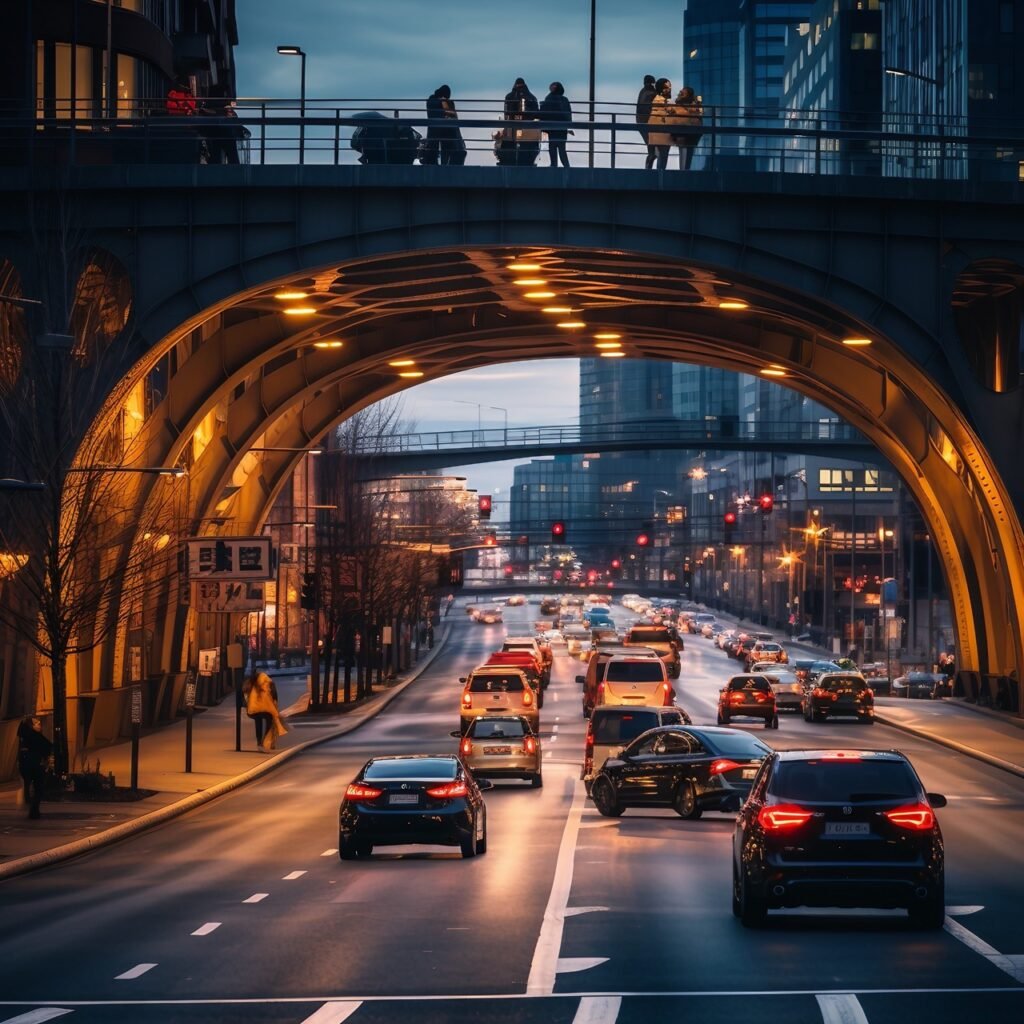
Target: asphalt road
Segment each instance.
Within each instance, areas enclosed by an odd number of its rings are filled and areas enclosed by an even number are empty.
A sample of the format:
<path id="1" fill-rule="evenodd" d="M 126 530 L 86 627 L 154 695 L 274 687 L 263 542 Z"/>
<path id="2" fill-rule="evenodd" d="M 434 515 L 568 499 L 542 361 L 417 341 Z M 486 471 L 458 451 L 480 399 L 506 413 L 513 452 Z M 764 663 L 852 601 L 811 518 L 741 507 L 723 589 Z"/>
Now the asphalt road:
<path id="1" fill-rule="evenodd" d="M 754 1021 L 897 1024 L 1024 1020 L 1024 938 L 1020 933 L 1024 781 L 885 727 L 784 718 L 778 732 L 739 724 L 778 746 L 897 746 L 911 756 L 928 789 L 948 795 L 949 807 L 939 813 L 947 845 L 947 929 L 937 934 L 914 931 L 899 912 L 773 912 L 766 930 L 745 931 L 730 912 L 731 816 L 711 813 L 687 823 L 669 811 L 627 811 L 621 819 L 602 819 L 584 797 L 578 778 L 584 731 L 574 662 L 560 652 L 542 716 L 545 788 L 503 781 L 487 794 L 489 853 L 467 862 L 448 848 L 384 848 L 365 861 L 341 863 L 337 857 L 336 809 L 343 787 L 371 753 L 453 751 L 460 676 L 538 614 L 530 606 L 506 611 L 506 627 L 473 625 L 453 610 L 454 633 L 440 659 L 377 718 L 350 736 L 312 749 L 261 780 L 171 823 L 73 862 L 0 884 L 0 1022 L 279 1022 L 287 1024 L 504 1021 L 585 1024 Z M 702 638 L 687 636 L 678 698 L 697 722 L 713 723 L 718 686 L 739 666 Z"/>

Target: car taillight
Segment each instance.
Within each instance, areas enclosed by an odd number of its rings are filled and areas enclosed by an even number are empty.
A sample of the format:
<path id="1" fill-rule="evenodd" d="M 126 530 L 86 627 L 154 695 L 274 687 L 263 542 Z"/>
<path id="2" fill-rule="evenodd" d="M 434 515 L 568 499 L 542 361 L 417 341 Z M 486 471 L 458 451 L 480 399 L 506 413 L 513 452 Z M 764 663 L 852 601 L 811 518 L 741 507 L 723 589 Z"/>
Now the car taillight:
<path id="1" fill-rule="evenodd" d="M 672 689 L 668 683 L 662 683 L 663 697 L 663 705 L 667 706 L 671 705 L 672 693 Z"/>
<path id="2" fill-rule="evenodd" d="M 383 794 L 383 790 L 370 786 L 358 783 L 352 783 L 346 788 L 345 798 L 348 800 L 362 802 L 371 801 L 378 798 Z"/>
<path id="3" fill-rule="evenodd" d="M 887 819 L 897 826 L 911 830 L 920 831 L 927 831 L 933 828 L 935 821 L 934 813 L 928 805 L 921 803 L 915 803 L 884 812 Z"/>
<path id="4" fill-rule="evenodd" d="M 810 820 L 813 813 L 795 805 L 774 805 L 762 807 L 758 814 L 758 823 L 767 831 L 777 831 L 796 828 L 805 824 Z"/>
<path id="5" fill-rule="evenodd" d="M 602 683 L 598 684 L 597 690 L 598 702 L 599 703 L 601 702 L 600 699 L 604 692 L 605 685 L 602 681 Z"/>
<path id="6" fill-rule="evenodd" d="M 592 732 L 588 731 L 585 741 L 585 749 L 588 755 L 593 753 L 595 743 L 595 739 Z"/>
<path id="7" fill-rule="evenodd" d="M 454 781 L 443 785 L 430 788 L 425 791 L 428 796 L 437 799 L 446 799 L 466 796 L 469 791 L 464 781 Z"/>
<path id="8" fill-rule="evenodd" d="M 465 756 L 471 755 L 473 750 L 473 745 L 469 737 L 464 737 L 460 745 L 460 753 Z"/>
<path id="9" fill-rule="evenodd" d="M 755 691 L 755 699 L 759 702 L 763 702 L 770 699 L 771 695 L 765 693 L 761 691 Z"/>
<path id="10" fill-rule="evenodd" d="M 522 698 L 522 703 L 524 707 L 530 707 L 533 703 L 533 695 L 528 687 L 523 691 Z"/>
<path id="11" fill-rule="evenodd" d="M 709 769 L 709 774 L 714 775 L 720 774 L 742 767 L 737 763 L 728 759 L 718 759 L 712 763 Z"/>
<path id="12" fill-rule="evenodd" d="M 536 739 L 532 736 L 526 736 L 524 740 L 523 747 L 525 753 L 532 755 L 537 752 L 537 746 Z"/>
<path id="13" fill-rule="evenodd" d="M 469 691 L 465 691 L 462 696 L 462 706 L 465 708 L 472 708 L 472 697 Z"/>
<path id="14" fill-rule="evenodd" d="M 742 704 L 745 698 L 743 692 L 737 691 L 730 694 L 730 699 L 731 703 L 738 704 Z"/>
<path id="15" fill-rule="evenodd" d="M 819 699 L 824 698 L 828 696 L 828 691 L 816 686 L 812 692 L 812 697 Z"/>

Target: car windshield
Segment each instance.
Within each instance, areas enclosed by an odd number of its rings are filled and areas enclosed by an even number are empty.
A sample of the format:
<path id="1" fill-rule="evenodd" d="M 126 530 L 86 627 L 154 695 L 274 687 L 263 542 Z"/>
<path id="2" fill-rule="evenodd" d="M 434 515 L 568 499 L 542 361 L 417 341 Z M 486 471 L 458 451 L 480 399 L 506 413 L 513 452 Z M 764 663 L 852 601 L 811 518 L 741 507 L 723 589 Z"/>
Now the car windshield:
<path id="1" fill-rule="evenodd" d="M 770 752 L 770 748 L 756 738 L 745 733 L 730 730 L 718 732 L 711 734 L 700 734 L 699 738 L 712 750 L 719 755 L 731 757 L 762 758 Z"/>
<path id="2" fill-rule="evenodd" d="M 728 688 L 731 691 L 755 690 L 762 692 L 770 692 L 770 686 L 767 680 L 760 677 L 736 677 L 730 681 Z"/>
<path id="3" fill-rule="evenodd" d="M 671 642 L 671 636 L 668 630 L 664 629 L 648 628 L 634 628 L 630 630 L 629 639 L 631 643 L 667 643 Z"/>
<path id="4" fill-rule="evenodd" d="M 851 803 L 889 799 L 915 799 L 919 794 L 919 786 L 909 766 L 904 761 L 888 760 L 811 760 L 780 763 L 771 781 L 770 790 L 772 795 L 788 801 L 827 802 Z"/>
<path id="5" fill-rule="evenodd" d="M 453 758 L 396 758 L 372 761 L 363 772 L 364 781 L 409 780 L 451 780 L 456 777 L 457 763 Z"/>
<path id="6" fill-rule="evenodd" d="M 656 712 L 642 712 L 634 710 L 623 714 L 616 713 L 602 714 L 595 712 L 592 722 L 594 741 L 599 744 L 624 744 L 650 729 L 662 724 L 677 724 L 682 720 L 676 716 L 675 721 L 669 716 L 662 716 L 662 722 Z"/>
<path id="7" fill-rule="evenodd" d="M 605 678 L 607 682 L 661 682 L 664 677 L 664 671 L 660 662 L 653 659 L 646 659 L 641 661 L 618 662 L 613 660 L 608 663 Z"/>
<path id="8" fill-rule="evenodd" d="M 835 691 L 851 689 L 858 692 L 867 688 L 867 684 L 859 677 L 847 676 L 839 677 L 828 678 L 822 681 L 824 688 L 830 691 Z"/>
<path id="9" fill-rule="evenodd" d="M 472 679 L 470 685 L 470 692 L 477 693 L 498 693 L 523 692 L 523 684 L 521 676 L 487 675 L 475 675 Z"/>
<path id="10" fill-rule="evenodd" d="M 479 739 L 522 738 L 525 734 L 523 723 L 517 720 L 477 719 L 470 731 L 471 737 Z"/>

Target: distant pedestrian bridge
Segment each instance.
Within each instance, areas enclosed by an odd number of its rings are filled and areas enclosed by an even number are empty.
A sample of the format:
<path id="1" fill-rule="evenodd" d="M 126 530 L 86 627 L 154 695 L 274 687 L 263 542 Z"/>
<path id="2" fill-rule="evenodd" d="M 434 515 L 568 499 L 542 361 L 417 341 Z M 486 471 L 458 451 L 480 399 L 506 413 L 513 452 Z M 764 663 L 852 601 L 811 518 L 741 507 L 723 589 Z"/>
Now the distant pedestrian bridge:
<path id="1" fill-rule="evenodd" d="M 959 666 L 979 680 L 998 679 L 1018 703 L 1024 648 L 1024 478 L 1019 471 L 1024 417 L 1020 365 L 1024 287 L 1024 186 L 1008 173 L 1024 146 L 1019 139 L 936 134 L 906 137 L 891 125 L 732 123 L 708 115 L 694 171 L 648 172 L 638 166 L 641 140 L 629 118 L 574 122 L 574 129 L 633 146 L 633 163 L 624 169 L 618 142 L 590 167 L 553 171 L 515 165 L 432 167 L 346 163 L 350 111 L 307 110 L 306 119 L 269 107 L 240 112 L 251 133 L 248 165 L 193 165 L 152 147 L 158 129 L 144 121 L 126 124 L 124 159 L 102 163 L 96 154 L 116 144 L 120 123 L 76 136 L 71 125 L 45 126 L 21 138 L 22 163 L 0 168 L 0 251 L 6 294 L 42 301 L 67 292 L 69 238 L 90 255 L 90 286 L 75 293 L 84 312 L 72 325 L 129 324 L 97 399 L 86 444 L 123 445 L 123 459 L 181 469 L 188 479 L 180 494 L 180 535 L 257 532 L 302 455 L 353 412 L 423 381 L 504 361 L 620 355 L 716 366 L 777 381 L 828 406 L 899 473 L 919 505 L 942 560 L 957 627 Z M 177 600 L 177 582 L 143 612 L 152 663 L 180 661 L 186 643 L 212 647 L 218 638 Z M 119 685 L 128 677 L 124 626 L 94 662 L 95 676 Z M 500 131 L 492 110 L 478 126 L 462 107 L 463 133 Z M 216 117 L 207 124 L 157 127 L 203 133 L 222 126 Z M 139 480 L 139 503 L 149 502 L 156 480 Z M 523 438 L 523 452 L 538 453 L 540 440 Z M 806 143 L 809 164 L 789 159 Z M 744 140 L 775 139 L 767 151 Z"/>

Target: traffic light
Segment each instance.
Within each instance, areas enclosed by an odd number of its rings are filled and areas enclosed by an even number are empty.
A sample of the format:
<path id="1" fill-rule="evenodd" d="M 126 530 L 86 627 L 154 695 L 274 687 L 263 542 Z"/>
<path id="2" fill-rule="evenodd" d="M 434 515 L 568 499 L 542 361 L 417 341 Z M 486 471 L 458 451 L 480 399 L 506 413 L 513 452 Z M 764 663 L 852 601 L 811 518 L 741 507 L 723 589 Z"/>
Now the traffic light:
<path id="1" fill-rule="evenodd" d="M 737 514 L 734 510 L 729 510 L 724 513 L 723 520 L 723 539 L 725 544 L 732 544 L 733 533 L 737 520 Z"/>
<path id="2" fill-rule="evenodd" d="M 565 523 L 561 521 L 556 521 L 551 524 L 551 541 L 556 544 L 561 543 L 565 543 L 566 533 Z"/>
<path id="3" fill-rule="evenodd" d="M 758 505 L 759 511 L 763 514 L 769 514 L 773 511 L 774 501 L 771 494 L 762 494 L 758 500 Z"/>
<path id="4" fill-rule="evenodd" d="M 647 547 L 650 543 L 650 538 L 649 534 L 645 532 L 640 532 L 636 538 L 636 544 L 640 547 Z"/>
<path id="5" fill-rule="evenodd" d="M 319 597 L 316 573 L 307 572 L 303 574 L 303 581 L 301 586 L 300 603 L 300 608 L 308 610 L 314 610 L 318 608 L 319 602 Z"/>
<path id="6" fill-rule="evenodd" d="M 489 520 L 491 515 L 492 505 L 492 499 L 491 495 L 478 495 L 478 518 L 481 520 Z"/>
<path id="7" fill-rule="evenodd" d="M 483 540 L 483 545 L 486 547 L 497 547 L 497 537 L 495 532 L 492 531 L 485 534 Z"/>

